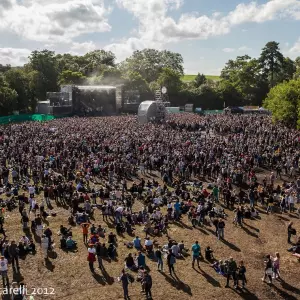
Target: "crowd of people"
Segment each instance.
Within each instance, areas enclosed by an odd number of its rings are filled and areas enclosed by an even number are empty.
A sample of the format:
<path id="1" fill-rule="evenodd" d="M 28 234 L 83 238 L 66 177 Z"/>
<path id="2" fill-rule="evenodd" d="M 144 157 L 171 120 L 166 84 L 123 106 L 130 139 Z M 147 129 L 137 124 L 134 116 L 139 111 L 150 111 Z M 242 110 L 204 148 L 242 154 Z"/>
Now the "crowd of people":
<path id="1" fill-rule="evenodd" d="M 299 148 L 300 136 L 298 131 L 273 124 L 268 116 L 244 115 L 218 115 L 202 116 L 186 113 L 170 116 L 165 124 L 138 124 L 135 116 L 124 116 L 93 118 L 72 118 L 58 119 L 43 123 L 22 123 L 0 128 L 0 199 L 2 207 L 0 218 L 0 232 L 3 236 L 0 244 L 1 254 L 0 266 L 4 287 L 8 284 L 7 269 L 10 261 L 15 273 L 19 271 L 18 257 L 38 251 L 35 242 L 27 233 L 33 232 L 46 260 L 50 251 L 54 251 L 54 233 L 47 221 L 48 216 L 56 217 L 59 211 L 53 207 L 68 207 L 70 212 L 58 233 L 61 248 L 67 251 L 77 251 L 79 241 L 75 241 L 71 232 L 81 226 L 83 242 L 87 247 L 87 258 L 91 272 L 95 272 L 94 262 L 98 262 L 99 269 L 103 269 L 103 258 L 114 260 L 118 254 L 118 235 L 133 237 L 124 246 L 138 252 L 127 255 L 118 279 L 122 284 L 125 300 L 129 297 L 128 284 L 134 280 L 128 270 L 138 272 L 137 277 L 147 298 L 151 299 L 152 279 L 145 257 L 157 261 L 157 270 L 164 272 L 164 257 L 171 276 L 175 276 L 175 261 L 191 252 L 193 269 L 196 263 L 200 269 L 201 253 L 200 242 L 196 241 L 188 246 L 181 241 L 170 238 L 168 230 L 171 222 L 181 222 L 186 214 L 192 227 L 200 227 L 209 224 L 215 227 L 216 239 L 226 240 L 227 209 L 233 210 L 235 215 L 233 222 L 238 226 L 243 226 L 244 219 L 259 218 L 258 204 L 265 209 L 267 214 L 288 212 L 299 216 L 300 186 L 299 170 L 300 156 Z M 215 260 L 209 245 L 205 250 L 205 257 L 217 272 L 227 277 L 226 287 L 232 277 L 235 288 L 246 285 L 246 267 L 242 260 L 237 264 L 232 257 L 223 261 Z M 19 208 L 23 234 L 17 243 L 15 237 L 6 237 L 5 213 Z M 264 279 L 280 278 L 279 265 L 280 256 L 277 252 L 274 257 L 266 255 Z M 300 239 L 296 239 L 297 233 L 291 222 L 287 229 L 288 243 L 293 243 L 289 249 L 295 256 L 300 256 Z M 101 222 L 113 224 L 114 230 L 109 232 L 100 225 L 96 225 L 95 211 L 99 211 L 102 216 Z M 145 235 L 144 241 L 136 234 L 137 228 L 142 226 Z M 158 237 L 165 237 L 165 246 L 158 242 Z"/>

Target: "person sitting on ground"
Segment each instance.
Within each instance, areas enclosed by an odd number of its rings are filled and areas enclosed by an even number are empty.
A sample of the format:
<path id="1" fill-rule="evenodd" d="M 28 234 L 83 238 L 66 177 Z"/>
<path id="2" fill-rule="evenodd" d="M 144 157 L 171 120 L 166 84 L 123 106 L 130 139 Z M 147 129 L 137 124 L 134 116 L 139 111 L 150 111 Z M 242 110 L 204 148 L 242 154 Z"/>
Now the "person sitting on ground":
<path id="1" fill-rule="evenodd" d="M 212 261 L 214 259 L 213 254 L 213 250 L 208 246 L 205 250 L 205 257 L 208 261 Z"/>
<path id="2" fill-rule="evenodd" d="M 131 253 L 129 253 L 125 259 L 125 267 L 133 271 L 136 271 L 138 269 L 136 265 L 135 264 L 134 258 L 133 258 Z"/>
<path id="3" fill-rule="evenodd" d="M 69 236 L 66 240 L 66 249 L 71 250 L 75 248 L 76 248 L 77 243 L 73 240 L 71 236 Z"/>
<path id="4" fill-rule="evenodd" d="M 110 232 L 108 236 L 108 243 L 111 244 L 116 244 L 117 243 L 117 239 L 116 235 L 112 232 Z"/>
<path id="5" fill-rule="evenodd" d="M 28 253 L 35 254 L 36 252 L 36 247 L 34 243 L 33 239 L 31 239 L 27 249 Z"/>
<path id="6" fill-rule="evenodd" d="M 133 246 L 138 250 L 140 250 L 142 247 L 140 238 L 139 238 L 137 235 L 133 241 Z"/>
<path id="7" fill-rule="evenodd" d="M 145 239 L 144 247 L 145 245 L 145 250 L 149 253 L 153 251 L 153 241 L 148 238 Z"/>
<path id="8" fill-rule="evenodd" d="M 99 225 L 98 224 L 97 232 L 96 232 L 101 238 L 105 238 L 105 229 L 101 227 L 103 226 Z"/>

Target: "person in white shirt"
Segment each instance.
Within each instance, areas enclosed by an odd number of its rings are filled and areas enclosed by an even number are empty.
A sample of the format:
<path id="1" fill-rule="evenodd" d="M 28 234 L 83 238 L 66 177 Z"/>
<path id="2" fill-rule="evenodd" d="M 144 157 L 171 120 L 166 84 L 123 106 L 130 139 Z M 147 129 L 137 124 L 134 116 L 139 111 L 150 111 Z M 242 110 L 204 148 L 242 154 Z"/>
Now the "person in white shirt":
<path id="1" fill-rule="evenodd" d="M 28 192 L 29 192 L 31 198 L 33 198 L 35 193 L 35 189 L 31 184 L 28 188 Z"/>
<path id="2" fill-rule="evenodd" d="M 3 283 L 3 287 L 8 286 L 9 282 L 8 281 L 8 277 L 7 273 L 8 269 L 8 260 L 3 256 L 1 256 L 0 259 L 0 272 L 2 277 Z"/>
<path id="3" fill-rule="evenodd" d="M 294 211 L 294 204 L 295 200 L 294 197 L 294 193 L 293 193 L 288 197 L 289 211 L 290 213 Z"/>
<path id="4" fill-rule="evenodd" d="M 153 250 L 153 241 L 148 238 L 146 238 L 145 241 L 145 243 L 144 243 L 146 251 L 150 252 L 151 251 Z"/>
<path id="5" fill-rule="evenodd" d="M 181 256 L 179 252 L 180 252 L 180 250 L 178 246 L 178 244 L 176 244 L 171 247 L 171 248 L 173 255 L 177 258 Z"/>
<path id="6" fill-rule="evenodd" d="M 44 256 L 45 259 L 49 258 L 48 257 L 48 253 L 49 241 L 48 237 L 46 237 L 43 233 L 41 240 L 41 246 Z"/>

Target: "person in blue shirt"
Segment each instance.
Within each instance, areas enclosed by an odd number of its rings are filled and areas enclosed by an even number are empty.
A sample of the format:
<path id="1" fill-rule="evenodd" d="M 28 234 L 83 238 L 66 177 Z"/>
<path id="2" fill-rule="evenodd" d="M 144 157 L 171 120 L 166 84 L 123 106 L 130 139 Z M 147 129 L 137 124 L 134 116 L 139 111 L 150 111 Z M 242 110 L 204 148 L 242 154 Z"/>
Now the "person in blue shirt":
<path id="1" fill-rule="evenodd" d="M 174 205 L 174 207 L 175 213 L 174 211 L 175 215 L 174 216 L 175 220 L 178 220 L 180 216 L 180 203 L 178 199 Z"/>
<path id="2" fill-rule="evenodd" d="M 138 250 L 140 250 L 142 247 L 140 238 L 139 238 L 137 235 L 133 241 L 133 246 Z"/>
<path id="3" fill-rule="evenodd" d="M 138 268 L 143 267 L 147 266 L 146 265 L 145 259 L 145 255 L 142 254 L 140 250 L 138 253 L 137 259 L 138 267 Z"/>
<path id="4" fill-rule="evenodd" d="M 201 249 L 199 244 L 197 240 L 192 246 L 192 266 L 194 269 L 194 264 L 197 259 L 198 268 L 200 268 L 200 263 L 199 265 L 201 253 Z"/>

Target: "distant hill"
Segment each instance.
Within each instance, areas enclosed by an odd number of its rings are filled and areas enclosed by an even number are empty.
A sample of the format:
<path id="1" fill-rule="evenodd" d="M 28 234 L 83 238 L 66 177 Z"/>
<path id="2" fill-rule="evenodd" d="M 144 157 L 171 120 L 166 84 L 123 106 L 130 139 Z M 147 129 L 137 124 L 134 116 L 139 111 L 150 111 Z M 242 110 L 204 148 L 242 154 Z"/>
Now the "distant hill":
<path id="1" fill-rule="evenodd" d="M 193 81 L 197 75 L 186 75 L 182 76 L 182 81 L 187 82 Z M 220 76 L 210 75 L 205 75 L 207 79 L 214 80 L 214 81 L 218 81 L 220 80 Z"/>

